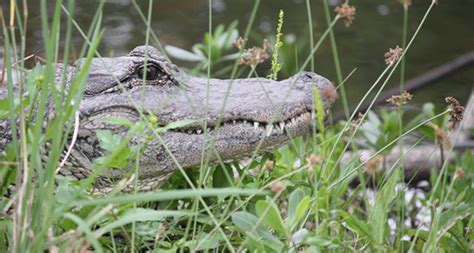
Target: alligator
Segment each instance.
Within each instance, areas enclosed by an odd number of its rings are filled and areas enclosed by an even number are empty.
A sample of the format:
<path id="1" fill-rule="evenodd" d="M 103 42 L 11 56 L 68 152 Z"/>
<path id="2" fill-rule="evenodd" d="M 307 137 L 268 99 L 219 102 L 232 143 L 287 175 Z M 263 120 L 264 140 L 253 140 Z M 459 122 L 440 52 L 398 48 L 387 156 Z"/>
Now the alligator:
<path id="1" fill-rule="evenodd" d="M 209 162 L 225 161 L 249 156 L 256 150 L 262 151 L 274 149 L 286 143 L 293 137 L 308 134 L 314 127 L 313 89 L 319 89 L 325 111 L 336 99 L 329 94 L 335 91 L 333 84 L 325 78 L 312 72 L 301 72 L 288 79 L 279 81 L 263 78 L 252 78 L 225 80 L 190 76 L 178 68 L 157 49 L 150 46 L 138 46 L 125 56 L 110 58 L 102 57 L 93 59 L 90 66 L 88 78 L 78 110 L 79 114 L 79 125 L 72 151 L 67 159 L 67 163 L 59 170 L 59 174 L 80 179 L 88 177 L 94 169 L 94 160 L 107 154 L 101 148 L 96 134 L 97 130 L 108 129 L 125 137 L 127 130 L 107 122 L 106 119 L 112 116 L 124 118 L 136 123 L 145 115 L 152 115 L 156 116 L 158 126 L 165 126 L 177 121 L 188 120 L 188 124 L 160 133 L 158 137 L 145 139 L 140 137 L 132 139 L 133 143 L 146 143 L 140 156 L 140 184 L 142 189 L 151 189 L 160 185 L 179 166 L 185 169 L 200 166 L 204 154 L 209 154 Z M 11 133 L 7 120 L 0 120 L 0 153 L 11 140 Z M 107 178 L 111 182 L 118 180 L 123 173 L 118 169 L 111 168 L 102 172 L 100 178 Z M 72 65 L 57 65 L 57 75 L 61 74 L 62 68 L 67 67 L 68 72 L 72 73 L 83 66 L 85 59 L 80 59 Z M 7 92 L 3 85 L 0 89 L 0 100 L 6 98 Z"/>

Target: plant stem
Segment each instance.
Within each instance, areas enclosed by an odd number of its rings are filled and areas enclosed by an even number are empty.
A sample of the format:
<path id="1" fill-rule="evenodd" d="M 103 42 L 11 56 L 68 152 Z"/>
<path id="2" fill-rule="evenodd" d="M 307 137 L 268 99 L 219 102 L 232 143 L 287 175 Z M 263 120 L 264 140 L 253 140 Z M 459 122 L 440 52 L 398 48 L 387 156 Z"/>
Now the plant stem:
<path id="1" fill-rule="evenodd" d="M 349 118 L 350 112 L 349 108 L 344 84 L 342 84 L 343 78 L 342 72 L 339 60 L 338 51 L 334 33 L 332 28 L 329 33 L 333 58 L 336 72 L 337 80 L 338 85 L 340 85 L 341 101 L 342 99 L 343 108 L 346 118 Z M 327 24 L 331 24 L 331 17 L 329 7 L 327 1 L 328 0 L 322 0 L 323 2 L 325 15 Z"/>
<path id="2" fill-rule="evenodd" d="M 397 243 L 399 248 L 404 252 L 403 245 L 404 245 L 401 241 L 403 234 L 403 229 L 401 229 L 404 224 L 405 211 L 404 204 L 404 193 L 402 193 L 400 199 L 400 207 L 398 211 L 399 221 L 398 228 L 398 236 Z M 403 20 L 402 43 L 402 47 L 404 51 L 406 46 L 407 41 L 408 19 L 408 5 L 404 3 L 403 8 L 404 9 L 403 16 Z M 401 95 L 404 91 L 405 75 L 405 71 L 406 57 L 402 57 L 400 65 L 400 93 Z M 397 107 L 398 112 L 399 122 L 399 135 L 402 135 L 403 127 L 403 104 L 402 102 L 398 108 Z M 402 137 L 399 142 L 400 154 L 403 154 L 403 150 L 404 142 Z M 402 176 L 401 178 L 404 178 L 404 169 L 401 170 Z M 402 155 L 401 160 L 402 158 L 401 164 L 404 164 L 403 160 L 404 158 Z"/>
<path id="3" fill-rule="evenodd" d="M 309 33 L 310 41 L 310 48 L 312 48 L 314 47 L 314 43 L 313 26 L 312 15 L 310 3 L 310 0 L 306 0 L 306 5 L 308 20 Z M 311 55 L 311 71 L 314 72 L 314 55 Z"/>

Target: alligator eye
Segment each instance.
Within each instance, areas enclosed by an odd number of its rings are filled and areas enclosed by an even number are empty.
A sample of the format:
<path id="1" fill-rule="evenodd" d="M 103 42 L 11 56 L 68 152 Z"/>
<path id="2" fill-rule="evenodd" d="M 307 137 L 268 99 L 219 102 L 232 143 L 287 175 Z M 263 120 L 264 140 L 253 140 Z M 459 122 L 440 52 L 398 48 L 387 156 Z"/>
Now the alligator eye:
<path id="1" fill-rule="evenodd" d="M 143 66 L 138 69 L 138 76 L 141 80 L 142 79 L 146 78 L 146 80 L 156 80 L 160 71 L 156 66 L 152 65 L 145 66 Z M 145 68 L 146 70 L 146 76 L 145 73 Z"/>

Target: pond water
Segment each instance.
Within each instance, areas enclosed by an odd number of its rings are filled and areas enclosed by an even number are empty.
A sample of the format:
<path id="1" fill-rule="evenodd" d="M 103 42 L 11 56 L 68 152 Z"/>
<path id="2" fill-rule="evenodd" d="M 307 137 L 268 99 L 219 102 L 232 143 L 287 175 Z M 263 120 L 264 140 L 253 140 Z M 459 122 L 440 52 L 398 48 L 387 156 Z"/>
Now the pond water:
<path id="1" fill-rule="evenodd" d="M 350 2 L 357 7 L 357 14 L 353 25 L 347 28 L 340 22 L 334 29 L 344 76 L 357 69 L 345 85 L 351 106 L 356 103 L 379 75 L 385 67 L 383 55 L 387 50 L 401 44 L 403 8 L 397 0 L 359 0 Z M 407 56 L 406 75 L 408 79 L 418 76 L 433 68 L 464 54 L 474 50 L 474 0 L 440 0 L 439 4 L 434 7 L 425 24 Z M 194 44 L 202 41 L 203 34 L 208 31 L 208 0 L 160 0 L 154 2 L 152 9 L 152 28 L 163 45 L 173 45 L 189 50 Z M 301 64 L 309 53 L 309 37 L 306 4 L 305 0 L 263 0 L 258 10 L 249 45 L 260 45 L 263 38 L 271 37 L 275 32 L 279 9 L 285 10 L 283 33 L 297 41 L 299 51 L 298 58 Z M 104 9 L 103 24 L 106 30 L 100 50 L 103 55 L 123 55 L 134 47 L 144 43 L 146 28 L 132 2 L 127 0 L 115 0 L 107 2 Z M 474 84 L 474 66 L 463 70 L 430 85 L 414 94 L 414 106 L 427 101 L 441 102 L 445 96 L 452 95 L 465 102 Z M 238 30 L 242 35 L 247 24 L 254 0 L 213 0 L 212 4 L 214 28 L 217 24 L 229 25 L 234 19 L 239 21 Z M 42 44 L 40 26 L 39 1 L 29 1 L 30 12 L 29 27 L 28 52 L 41 54 Z M 335 82 L 336 77 L 329 38 L 315 54 L 315 71 Z M 87 30 L 99 1 L 86 1 L 76 1 L 75 19 L 82 28 Z M 311 0 L 311 4 L 315 42 L 326 29 L 322 0 Z M 415 0 L 409 11 L 409 38 L 415 30 L 431 1 L 427 0 Z M 73 42 L 76 49 L 81 47 L 83 40 L 76 31 Z M 137 1 L 140 8 L 146 13 L 149 1 Z M 334 7 L 342 2 L 338 0 L 329 0 L 332 16 Z M 397 73 L 388 84 L 396 87 L 399 82 Z M 182 62 L 174 61 L 180 65 L 187 65 Z"/>

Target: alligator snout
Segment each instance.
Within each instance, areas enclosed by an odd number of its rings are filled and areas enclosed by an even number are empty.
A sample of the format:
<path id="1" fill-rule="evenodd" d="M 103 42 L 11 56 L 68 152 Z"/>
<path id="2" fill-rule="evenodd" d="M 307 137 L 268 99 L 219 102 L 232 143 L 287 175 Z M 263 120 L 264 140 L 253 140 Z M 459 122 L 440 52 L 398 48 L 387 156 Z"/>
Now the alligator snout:
<path id="1" fill-rule="evenodd" d="M 333 84 L 325 78 L 315 73 L 307 72 L 301 72 L 288 79 L 277 81 L 261 78 L 226 80 L 198 78 L 184 75 L 179 79 L 187 88 L 171 100 L 167 107 L 185 115 L 177 115 L 169 114 L 170 118 L 166 117 L 162 118 L 167 122 L 172 122 L 179 118 L 192 118 L 198 120 L 206 120 L 208 126 L 216 126 L 219 122 L 226 123 L 245 121 L 257 124 L 284 123 L 313 111 L 313 89 L 319 89 L 324 105 L 328 107 L 335 101 L 335 96 L 330 91 L 335 91 Z"/>

